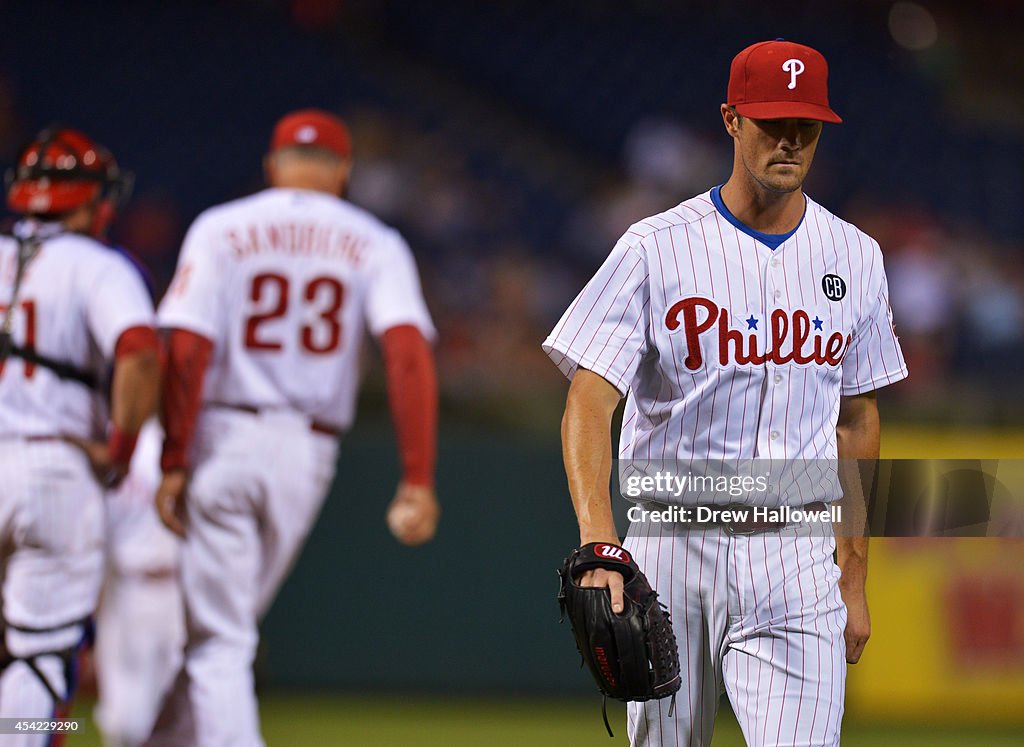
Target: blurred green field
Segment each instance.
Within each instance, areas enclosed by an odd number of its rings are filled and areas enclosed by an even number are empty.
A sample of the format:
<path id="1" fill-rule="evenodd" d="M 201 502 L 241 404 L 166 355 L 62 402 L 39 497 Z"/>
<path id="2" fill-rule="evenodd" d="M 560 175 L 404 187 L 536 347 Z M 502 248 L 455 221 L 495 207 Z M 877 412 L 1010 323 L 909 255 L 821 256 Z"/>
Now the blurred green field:
<path id="1" fill-rule="evenodd" d="M 495 699 L 443 699 L 397 695 L 394 699 L 323 694 L 274 693 L 261 697 L 264 734 L 268 747 L 359 745 L 363 747 L 524 747 L 592 747 L 596 744 L 626 744 L 624 706 L 609 704 L 609 715 L 617 739 L 608 739 L 601 721 L 599 697 L 587 700 Z M 892 727 L 848 724 L 844 730 L 843 747 L 878 747 L 896 745 L 904 747 L 1016 747 L 1024 743 L 1024 728 L 1003 728 L 980 731 L 976 728 Z M 744 743 L 732 714 L 725 711 L 719 717 L 713 744 L 717 747 L 742 747 Z M 69 739 L 69 747 L 101 747 L 97 733 L 91 722 L 86 734 Z M 76 710 L 77 717 L 87 717 L 92 705 L 83 702 Z"/>

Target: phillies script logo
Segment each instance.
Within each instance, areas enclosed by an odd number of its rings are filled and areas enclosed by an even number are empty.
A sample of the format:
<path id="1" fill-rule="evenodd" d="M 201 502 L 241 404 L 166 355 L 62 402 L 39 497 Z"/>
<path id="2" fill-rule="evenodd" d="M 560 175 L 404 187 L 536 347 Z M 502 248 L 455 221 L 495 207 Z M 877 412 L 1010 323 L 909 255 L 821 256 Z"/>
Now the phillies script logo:
<path id="1" fill-rule="evenodd" d="M 594 549 L 594 553 L 599 557 L 625 563 L 630 563 L 630 558 L 628 554 L 623 548 L 606 544 L 599 544 Z"/>
<path id="2" fill-rule="evenodd" d="M 815 317 L 813 323 L 807 312 L 801 309 L 790 312 L 780 309 L 773 310 L 769 317 L 769 346 L 766 352 L 758 351 L 758 339 L 755 333 L 757 320 L 747 323 L 754 329 L 746 334 L 730 327 L 728 310 L 703 297 L 694 297 L 678 301 L 667 311 L 665 323 L 669 331 L 674 331 L 683 325 L 688 353 L 683 363 L 691 372 L 700 369 L 704 362 L 699 338 L 717 325 L 719 361 L 723 368 L 733 362 L 739 365 L 760 365 L 768 361 L 780 365 L 791 362 L 799 364 L 815 363 L 819 365 L 837 366 L 842 362 L 852 337 L 835 331 L 826 337 L 821 330 L 823 321 Z"/>

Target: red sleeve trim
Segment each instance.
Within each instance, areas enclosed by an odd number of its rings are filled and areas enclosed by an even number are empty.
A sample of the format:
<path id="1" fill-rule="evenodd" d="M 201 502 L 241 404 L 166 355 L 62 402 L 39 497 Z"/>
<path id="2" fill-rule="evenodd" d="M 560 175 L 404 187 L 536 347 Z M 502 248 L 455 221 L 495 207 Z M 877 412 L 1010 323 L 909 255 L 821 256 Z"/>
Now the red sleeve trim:
<path id="1" fill-rule="evenodd" d="M 139 433 L 128 433 L 121 431 L 115 424 L 110 432 L 107 444 L 110 457 L 114 463 L 126 465 L 130 464 L 136 445 Z"/>
<path id="2" fill-rule="evenodd" d="M 188 330 L 171 329 L 166 348 L 167 364 L 161 400 L 161 414 L 165 431 L 165 438 L 161 461 L 161 468 L 163 472 L 188 467 L 188 452 L 194 433 L 200 407 L 204 380 L 213 350 L 213 342 L 207 338 Z"/>
<path id="3" fill-rule="evenodd" d="M 129 328 L 120 334 L 115 346 L 115 360 L 142 352 L 159 352 L 160 346 L 156 331 L 153 327 L 139 325 Z"/>
<path id="4" fill-rule="evenodd" d="M 430 347 L 420 331 L 414 325 L 400 325 L 386 330 L 380 338 L 385 365 L 390 406 L 395 427 L 404 481 L 414 485 L 433 486 L 436 460 L 438 397 L 436 372 Z"/>

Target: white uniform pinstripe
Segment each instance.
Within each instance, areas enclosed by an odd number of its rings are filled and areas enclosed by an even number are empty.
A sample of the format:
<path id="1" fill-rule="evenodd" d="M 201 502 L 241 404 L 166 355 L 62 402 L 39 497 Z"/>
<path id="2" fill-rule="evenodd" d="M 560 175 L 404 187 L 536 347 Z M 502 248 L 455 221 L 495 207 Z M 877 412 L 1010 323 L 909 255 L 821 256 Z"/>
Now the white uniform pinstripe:
<path id="1" fill-rule="evenodd" d="M 732 459 L 832 459 L 838 456 L 835 433 L 841 396 L 862 394 L 908 375 L 891 322 L 886 281 L 877 242 L 807 198 L 805 216 L 795 231 L 774 250 L 728 214 L 713 190 L 631 226 L 546 340 L 543 348 L 569 378 L 581 366 L 602 376 L 627 396 L 618 456 L 635 464 Z M 724 534 L 720 529 L 665 525 L 655 531 L 633 532 L 626 544 L 672 609 L 685 680 L 674 719 L 660 702 L 630 705 L 630 735 L 635 744 L 709 744 L 720 687 L 726 687 L 749 744 L 837 745 L 845 677 L 845 610 L 839 596 L 831 533 L 794 526 L 777 533 L 746 537 Z"/>

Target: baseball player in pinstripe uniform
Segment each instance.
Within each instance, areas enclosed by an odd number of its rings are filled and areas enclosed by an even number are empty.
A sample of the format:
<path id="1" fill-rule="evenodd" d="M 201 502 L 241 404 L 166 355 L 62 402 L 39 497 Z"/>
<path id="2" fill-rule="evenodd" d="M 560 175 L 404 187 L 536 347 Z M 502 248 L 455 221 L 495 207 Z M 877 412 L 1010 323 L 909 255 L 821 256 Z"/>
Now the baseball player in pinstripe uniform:
<path id="1" fill-rule="evenodd" d="M 340 438 L 354 420 L 360 350 L 366 329 L 381 343 L 403 472 L 386 517 L 394 538 L 407 545 L 420 545 L 434 537 L 440 510 L 434 489 L 437 405 L 436 375 L 430 344 L 436 333 L 422 294 L 414 258 L 401 234 L 341 197 L 348 181 L 351 151 L 349 131 L 340 118 L 321 110 L 299 110 L 283 117 L 275 127 L 265 164 L 269 188 L 204 212 L 188 230 L 173 284 L 159 306 L 158 321 L 169 330 L 168 365 L 161 404 L 166 433 L 156 502 L 166 525 L 183 536 L 180 560 L 186 619 L 185 662 L 147 744 L 216 747 L 262 745 L 252 671 L 258 637 L 258 621 L 268 609 L 310 532 L 334 477 Z"/>
<path id="2" fill-rule="evenodd" d="M 571 380 L 563 423 L 564 461 L 583 542 L 619 543 L 608 490 L 612 458 L 608 428 L 620 398 L 626 398 L 619 450 L 621 460 L 814 460 L 878 457 L 880 421 L 874 391 L 908 375 L 891 321 L 886 280 L 878 243 L 807 197 L 801 190 L 825 122 L 841 122 L 828 104 L 826 60 L 817 50 L 778 39 L 753 45 L 735 56 L 721 115 L 734 145 L 733 172 L 726 183 L 630 227 L 544 343 L 544 349 Z M 682 685 L 673 714 L 665 701 L 629 703 L 628 729 L 632 743 L 644 745 L 710 745 L 720 692 L 727 692 L 749 745 L 835 745 L 839 743 L 847 663 L 858 661 L 870 630 L 865 590 L 867 546 L 864 538 L 836 537 L 825 519 L 820 524 L 746 520 L 632 524 L 625 544 L 671 610 L 680 649 Z M 599 569 L 584 575 L 582 583 L 610 589 L 613 609 L 622 609 L 620 574 Z M 839 497 L 834 488 L 821 483 L 811 495 L 782 496 L 792 504 L 821 506 Z"/>
<path id="3" fill-rule="evenodd" d="M 0 653 L 0 717 L 43 720 L 54 716 L 68 703 L 74 686 L 73 657 L 84 637 L 99 594 L 103 562 L 103 487 L 113 486 L 126 475 L 141 425 L 154 410 L 160 382 L 153 306 L 140 274 L 123 255 L 98 242 L 127 183 L 110 153 L 76 130 L 55 127 L 43 131 L 21 154 L 9 177 L 8 206 L 23 216 L 10 236 L 0 237 L 0 529 L 0 564 L 3 568 L 3 649 Z M 30 746 L 49 744 L 51 733 L 22 734 L 4 737 L 4 744 Z M 112 364 L 108 419 L 103 383 Z M 107 428 L 97 433 L 97 420 Z"/>

